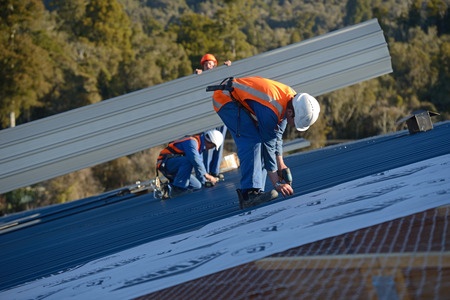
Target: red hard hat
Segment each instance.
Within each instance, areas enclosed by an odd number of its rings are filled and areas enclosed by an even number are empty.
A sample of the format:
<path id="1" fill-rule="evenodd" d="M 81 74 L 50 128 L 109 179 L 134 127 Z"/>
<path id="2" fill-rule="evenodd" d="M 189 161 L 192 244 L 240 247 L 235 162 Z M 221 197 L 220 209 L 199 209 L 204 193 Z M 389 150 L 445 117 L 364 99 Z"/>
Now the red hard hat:
<path id="1" fill-rule="evenodd" d="M 217 59 L 213 56 L 215 55 L 209 54 L 205 54 L 201 59 L 200 63 L 203 67 L 203 64 L 207 61 L 214 61 L 215 65 L 217 65 L 218 64 Z"/>

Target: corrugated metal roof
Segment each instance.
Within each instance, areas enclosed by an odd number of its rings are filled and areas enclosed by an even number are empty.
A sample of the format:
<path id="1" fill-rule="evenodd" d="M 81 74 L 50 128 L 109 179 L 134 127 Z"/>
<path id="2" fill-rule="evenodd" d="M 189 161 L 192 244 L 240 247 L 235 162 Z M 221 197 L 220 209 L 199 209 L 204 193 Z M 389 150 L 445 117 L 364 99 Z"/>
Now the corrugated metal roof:
<path id="1" fill-rule="evenodd" d="M 159 145 L 184 135 L 199 132 L 222 124 L 212 108 L 211 94 L 205 91 L 206 86 L 218 83 L 228 76 L 240 77 L 254 75 L 275 79 L 292 86 L 298 91 L 305 91 L 315 96 L 391 72 L 392 68 L 388 48 L 381 29 L 376 19 L 366 22 L 235 62 L 229 67 L 220 67 L 208 72 L 207 76 L 192 75 L 91 105 L 11 128 L 0 131 L 0 194 L 5 192 L 78 170 Z"/>
<path id="2" fill-rule="evenodd" d="M 0 290 L 91 261 L 144 243 L 191 230 L 220 219 L 240 213 L 235 190 L 239 184 L 239 171 L 226 172 L 226 180 L 213 188 L 200 191 L 163 202 L 153 199 L 152 194 L 118 196 L 115 191 L 90 198 L 1 218 L 0 223 L 3 227 L 0 231 Z M 297 195 L 304 194 L 405 165 L 450 153 L 450 121 L 435 124 L 433 130 L 410 135 L 406 130 L 390 134 L 337 145 L 286 157 L 285 161 L 291 169 L 294 179 L 293 186 Z"/>

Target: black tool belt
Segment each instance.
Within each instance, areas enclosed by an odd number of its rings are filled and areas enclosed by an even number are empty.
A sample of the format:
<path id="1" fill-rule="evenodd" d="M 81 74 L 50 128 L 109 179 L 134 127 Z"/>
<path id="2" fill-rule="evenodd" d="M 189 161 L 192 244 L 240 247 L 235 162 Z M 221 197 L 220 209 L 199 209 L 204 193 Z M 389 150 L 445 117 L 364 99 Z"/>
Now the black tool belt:
<path id="1" fill-rule="evenodd" d="M 220 85 L 217 85 L 207 86 L 206 90 L 207 92 L 211 91 L 222 90 L 227 90 L 231 93 L 234 89 L 232 86 L 234 77 L 228 77 L 223 80 Z"/>

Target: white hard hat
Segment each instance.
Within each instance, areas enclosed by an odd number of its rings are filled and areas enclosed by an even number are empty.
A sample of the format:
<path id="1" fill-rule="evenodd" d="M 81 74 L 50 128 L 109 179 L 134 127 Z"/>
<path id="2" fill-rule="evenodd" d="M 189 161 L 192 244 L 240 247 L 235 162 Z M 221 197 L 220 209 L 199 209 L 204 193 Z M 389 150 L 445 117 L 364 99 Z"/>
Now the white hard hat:
<path id="1" fill-rule="evenodd" d="M 298 131 L 306 131 L 311 125 L 315 123 L 318 118 L 320 111 L 320 106 L 317 100 L 312 96 L 306 93 L 296 94 L 292 101 L 295 116 L 294 118 L 295 126 Z"/>
<path id="2" fill-rule="evenodd" d="M 209 130 L 205 132 L 205 136 L 206 140 L 214 144 L 216 148 L 217 151 L 223 143 L 224 138 L 222 134 L 222 133 L 217 130 L 213 129 L 215 130 Z"/>

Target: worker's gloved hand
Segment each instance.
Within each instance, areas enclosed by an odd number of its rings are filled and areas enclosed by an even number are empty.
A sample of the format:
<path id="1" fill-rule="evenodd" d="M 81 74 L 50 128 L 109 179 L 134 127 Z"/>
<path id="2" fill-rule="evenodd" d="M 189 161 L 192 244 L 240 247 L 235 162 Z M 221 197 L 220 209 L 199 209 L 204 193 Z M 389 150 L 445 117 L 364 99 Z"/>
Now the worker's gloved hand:
<path id="1" fill-rule="evenodd" d="M 276 191 L 282 194 L 283 197 L 289 196 L 294 194 L 294 193 L 293 189 L 291 185 L 287 183 L 277 182 L 275 186 Z"/>
<path id="2" fill-rule="evenodd" d="M 204 185 L 206 187 L 211 187 L 215 186 L 216 183 L 211 181 L 206 181 Z"/>
<path id="3" fill-rule="evenodd" d="M 286 169 L 278 170 L 277 173 L 279 177 L 280 181 L 283 181 L 290 185 L 292 185 L 292 182 L 293 180 L 291 172 L 289 168 L 284 168 Z"/>
<path id="4" fill-rule="evenodd" d="M 208 174 L 210 175 L 206 177 L 208 178 L 206 181 L 204 185 L 206 186 L 204 187 L 212 187 L 216 185 L 219 181 L 224 181 L 224 175 L 221 173 L 217 174 Z"/>

